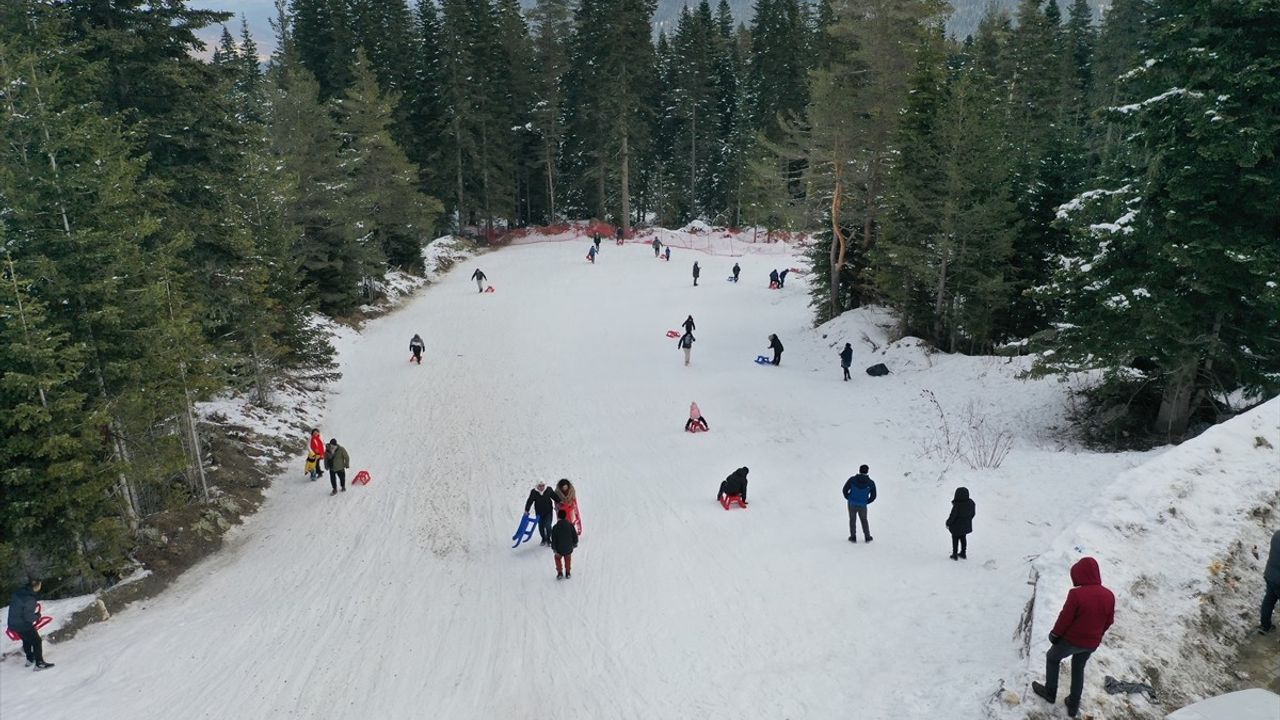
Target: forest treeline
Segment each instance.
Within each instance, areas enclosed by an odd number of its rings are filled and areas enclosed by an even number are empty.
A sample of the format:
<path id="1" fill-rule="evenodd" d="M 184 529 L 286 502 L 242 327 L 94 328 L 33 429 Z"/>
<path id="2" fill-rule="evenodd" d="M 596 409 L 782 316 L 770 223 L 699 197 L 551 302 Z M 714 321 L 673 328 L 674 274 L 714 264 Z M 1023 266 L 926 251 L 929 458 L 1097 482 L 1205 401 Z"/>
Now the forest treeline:
<path id="1" fill-rule="evenodd" d="M 265 59 L 247 30 L 225 31 L 206 62 L 196 32 L 232 19 L 182 1 L 11 0 L 0 7 L 0 369 L 0 585 L 30 573 L 66 579 L 64 588 L 93 586 L 119 572 L 148 516 L 210 497 L 194 403 L 229 390 L 266 404 L 281 377 L 331 377 L 328 341 L 308 324 L 310 314 L 347 315 L 364 303 L 387 268 L 417 269 L 424 244 L 439 233 L 464 230 L 492 237 L 509 227 L 595 218 L 625 226 L 707 222 L 818 231 L 812 278 L 817 321 L 872 301 L 894 309 L 901 329 L 948 351 L 983 352 L 1010 345 L 1045 350 L 1043 372 L 1103 368 L 1103 395 L 1127 398 L 1144 426 L 1178 438 L 1224 394 L 1273 392 L 1280 372 L 1280 178 L 1275 154 L 1280 136 L 1279 10 L 1266 1 L 1117 0 L 1099 24 L 1083 1 L 1025 0 L 1012 16 L 994 11 L 963 41 L 943 36 L 946 5 L 939 0 L 757 0 L 750 23 L 736 24 L 725 2 L 689 4 L 670 34 L 652 35 L 652 0 L 542 0 L 525 12 L 512 0 L 293 0 L 277 4 L 275 51 Z"/>

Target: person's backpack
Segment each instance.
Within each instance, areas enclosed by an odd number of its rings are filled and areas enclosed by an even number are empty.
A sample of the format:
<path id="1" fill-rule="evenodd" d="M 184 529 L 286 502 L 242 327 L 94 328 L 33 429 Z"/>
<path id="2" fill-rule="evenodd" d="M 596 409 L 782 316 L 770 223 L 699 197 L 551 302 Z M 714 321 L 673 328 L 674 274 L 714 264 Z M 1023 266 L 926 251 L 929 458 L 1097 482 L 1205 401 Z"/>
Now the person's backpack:
<path id="1" fill-rule="evenodd" d="M 890 372 L 886 365 L 879 363 L 866 368 L 866 373 L 871 376 L 876 377 L 888 375 Z"/>

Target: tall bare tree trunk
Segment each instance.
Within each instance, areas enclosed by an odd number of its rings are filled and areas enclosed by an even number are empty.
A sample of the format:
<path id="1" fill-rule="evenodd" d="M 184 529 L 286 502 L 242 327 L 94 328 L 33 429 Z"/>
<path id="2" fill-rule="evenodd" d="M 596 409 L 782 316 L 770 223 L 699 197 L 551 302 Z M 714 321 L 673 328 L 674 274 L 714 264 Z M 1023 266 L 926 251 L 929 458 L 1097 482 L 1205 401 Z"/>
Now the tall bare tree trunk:
<path id="1" fill-rule="evenodd" d="M 621 152 L 621 225 L 625 236 L 630 232 L 629 171 L 629 154 L 628 133 L 625 129 L 622 135 Z"/>
<path id="2" fill-rule="evenodd" d="M 839 158 L 838 147 L 834 164 L 835 182 L 832 199 L 831 209 L 832 242 L 830 254 L 831 265 L 830 276 L 830 300 L 831 318 L 836 317 L 839 313 L 839 284 L 840 274 L 847 260 L 847 239 L 840 227 L 840 221 L 844 187 L 844 163 Z"/>

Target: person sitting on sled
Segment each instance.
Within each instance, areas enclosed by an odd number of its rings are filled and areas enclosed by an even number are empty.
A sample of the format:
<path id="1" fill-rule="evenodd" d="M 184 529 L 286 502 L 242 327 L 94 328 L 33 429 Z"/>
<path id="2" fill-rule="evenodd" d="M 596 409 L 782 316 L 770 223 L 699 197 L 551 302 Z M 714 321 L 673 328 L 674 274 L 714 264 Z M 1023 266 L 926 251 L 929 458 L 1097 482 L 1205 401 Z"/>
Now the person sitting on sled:
<path id="1" fill-rule="evenodd" d="M 703 431 L 709 430 L 708 424 L 701 412 L 696 402 L 691 402 L 689 415 L 689 419 L 686 423 L 685 430 L 687 432 L 691 431 L 696 426 L 700 427 Z"/>
<path id="2" fill-rule="evenodd" d="M 747 505 L 747 475 L 750 470 L 746 467 L 741 467 L 731 474 L 721 483 L 717 497 L 717 501 L 722 502 L 725 497 L 736 495 L 740 497 L 743 505 Z"/>

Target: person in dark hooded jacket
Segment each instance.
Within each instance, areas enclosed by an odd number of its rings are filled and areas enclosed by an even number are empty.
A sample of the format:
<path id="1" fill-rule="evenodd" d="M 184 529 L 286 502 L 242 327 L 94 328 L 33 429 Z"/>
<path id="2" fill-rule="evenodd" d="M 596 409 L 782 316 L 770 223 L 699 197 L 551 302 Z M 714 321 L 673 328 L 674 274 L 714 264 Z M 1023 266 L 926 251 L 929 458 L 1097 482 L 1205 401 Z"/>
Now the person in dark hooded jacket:
<path id="1" fill-rule="evenodd" d="M 420 365 L 422 360 L 422 355 L 425 348 L 425 344 L 420 335 L 415 334 L 411 340 L 409 346 L 411 354 L 411 361 L 413 361 Z"/>
<path id="2" fill-rule="evenodd" d="M 741 269 L 739 264 L 736 261 L 732 269 L 732 282 L 738 282 Z"/>
<path id="3" fill-rule="evenodd" d="M 856 521 L 860 520 L 863 533 L 866 542 L 870 542 L 874 539 L 869 534 L 867 511 L 867 506 L 875 501 L 877 496 L 875 483 L 868 475 L 869 469 L 868 465 L 861 465 L 858 474 L 849 478 L 843 487 L 842 492 L 848 503 L 849 525 L 850 534 L 848 540 L 853 543 L 857 543 Z"/>
<path id="4" fill-rule="evenodd" d="M 779 287 L 779 283 L 780 281 L 778 271 L 775 269 L 771 271 L 769 278 L 770 278 L 770 288 L 773 289 Z"/>
<path id="5" fill-rule="evenodd" d="M 567 513 L 563 510 L 559 510 L 557 515 L 558 520 L 551 531 L 551 546 L 555 555 L 555 564 L 557 571 L 557 579 L 571 578 L 571 556 L 578 543 L 578 534 L 574 526 L 567 518 Z"/>
<path id="6" fill-rule="evenodd" d="M 721 501 L 726 496 L 737 495 L 741 497 L 743 506 L 747 504 L 747 490 L 749 469 L 746 467 L 741 467 L 733 472 L 721 483 L 717 497 L 717 501 Z"/>
<path id="7" fill-rule="evenodd" d="M 692 333 L 696 329 L 696 325 L 691 315 L 690 314 L 682 324 L 684 328 L 686 333 Z"/>
<path id="8" fill-rule="evenodd" d="M 45 662 L 42 651 L 42 640 L 35 626 L 40 617 L 37 610 L 38 594 L 42 586 L 41 580 L 33 580 L 29 585 L 16 591 L 10 599 L 7 622 L 8 628 L 20 636 L 27 666 L 34 665 L 38 671 L 55 665 Z"/>
<path id="9" fill-rule="evenodd" d="M 773 351 L 773 358 L 771 362 L 772 365 L 776 366 L 780 365 L 780 358 L 784 348 L 776 334 L 769 334 L 769 344 L 768 348 Z"/>
<path id="10" fill-rule="evenodd" d="M 698 281 L 700 277 L 700 266 L 698 262 L 699 261 L 695 261 L 692 269 L 693 283 L 694 287 L 698 285 Z"/>
<path id="11" fill-rule="evenodd" d="M 956 489 L 950 514 L 946 522 L 946 526 L 950 531 L 952 539 L 952 553 L 949 557 L 954 560 L 967 558 L 967 534 L 972 533 L 972 524 L 976 511 L 976 504 L 970 499 L 968 488 L 960 487 Z"/>
<path id="12" fill-rule="evenodd" d="M 850 370 L 853 354 L 853 350 L 850 343 L 846 343 L 845 347 L 839 354 L 843 371 L 844 381 L 848 381 L 850 378 Z"/>
<path id="13" fill-rule="evenodd" d="M 1072 658 L 1070 692 L 1064 702 L 1069 717 L 1075 717 L 1078 711 L 1083 687 L 1085 666 L 1089 658 L 1101 643 L 1103 636 L 1113 623 L 1115 601 L 1113 593 L 1102 585 L 1098 563 L 1094 558 L 1086 556 L 1074 564 L 1070 572 L 1074 587 L 1069 592 L 1063 607 L 1049 636 L 1052 645 L 1046 655 L 1046 680 L 1044 684 L 1032 682 L 1032 690 L 1052 705 L 1056 700 L 1060 662 L 1068 657 Z"/>

